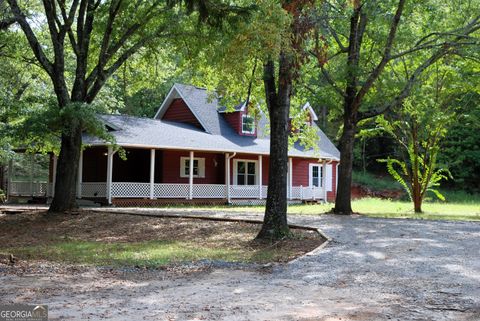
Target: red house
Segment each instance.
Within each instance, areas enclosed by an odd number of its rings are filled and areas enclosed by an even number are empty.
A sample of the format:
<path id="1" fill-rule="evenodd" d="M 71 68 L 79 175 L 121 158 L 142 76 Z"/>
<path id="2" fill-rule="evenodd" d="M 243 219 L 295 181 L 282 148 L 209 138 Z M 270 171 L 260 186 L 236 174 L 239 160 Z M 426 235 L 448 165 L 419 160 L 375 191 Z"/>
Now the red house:
<path id="1" fill-rule="evenodd" d="M 87 146 L 81 154 L 77 192 L 78 198 L 95 199 L 119 206 L 193 201 L 233 203 L 247 202 L 251 203 L 264 202 L 267 194 L 269 169 L 269 138 L 265 131 L 267 124 L 265 117 L 254 117 L 249 114 L 245 104 L 236 106 L 231 110 L 220 106 L 216 95 L 202 88 L 175 83 L 153 119 L 119 115 L 100 115 L 116 141 L 126 152 L 127 159 L 123 160 L 107 143 L 95 137 L 85 135 L 82 142 Z M 317 116 L 307 103 L 304 107 L 308 112 L 308 123 L 317 129 L 319 154 L 295 144 L 289 151 L 288 199 L 293 202 L 308 200 L 333 200 L 336 192 L 336 176 L 340 155 L 337 149 L 316 124 Z"/>

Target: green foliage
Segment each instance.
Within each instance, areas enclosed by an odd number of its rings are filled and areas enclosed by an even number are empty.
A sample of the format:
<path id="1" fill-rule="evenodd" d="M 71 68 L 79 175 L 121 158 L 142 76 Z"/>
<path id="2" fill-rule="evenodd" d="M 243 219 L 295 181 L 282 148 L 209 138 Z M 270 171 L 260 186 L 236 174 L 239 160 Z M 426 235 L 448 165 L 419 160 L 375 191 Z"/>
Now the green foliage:
<path id="1" fill-rule="evenodd" d="M 454 80 L 456 75 L 447 67 L 441 67 L 437 65 L 435 71 L 428 75 L 422 87 L 418 87 L 411 98 L 407 99 L 398 113 L 390 116 L 388 120 L 384 115 L 377 117 L 377 127 L 392 136 L 399 145 L 399 159 L 390 158 L 378 161 L 386 163 L 389 174 L 402 185 L 415 205 L 416 210 L 420 209 L 422 201 L 427 192 L 431 192 L 441 200 L 446 200 L 437 189 L 441 181 L 452 177 L 447 169 L 440 168 L 437 159 L 442 140 L 446 137 L 449 126 L 455 120 L 455 112 L 451 103 L 452 98 L 448 85 Z"/>
<path id="2" fill-rule="evenodd" d="M 400 184 L 389 176 L 377 176 L 372 174 L 372 173 L 360 171 L 352 171 L 352 181 L 357 184 L 368 187 L 370 189 L 375 191 L 392 190 L 397 190 L 402 188 Z"/>
<path id="3" fill-rule="evenodd" d="M 480 134 L 480 109 L 479 105 L 480 97 L 480 93 L 476 93 L 471 91 L 458 99 L 455 103 L 458 109 L 457 116 L 442 144 L 439 154 L 439 162 L 447 165 L 452 173 L 455 180 L 451 182 L 457 188 L 463 189 L 476 192 L 480 192 Z"/>
<path id="4" fill-rule="evenodd" d="M 54 151 L 58 152 L 61 134 L 69 134 L 72 128 L 79 127 L 86 132 L 109 142 L 114 143 L 113 135 L 109 134 L 103 122 L 99 119 L 98 114 L 106 111 L 103 107 L 97 104 L 76 103 L 72 103 L 60 109 L 52 98 L 44 107 L 29 114 L 23 121 L 18 123 L 12 130 L 16 133 L 19 142 L 26 147 L 28 151 L 36 152 L 38 151 L 43 152 Z"/>
<path id="5" fill-rule="evenodd" d="M 445 169 L 435 169 L 431 170 L 421 157 L 419 157 L 420 165 L 417 170 L 418 182 L 421 187 L 421 191 L 430 192 L 434 194 L 439 199 L 443 201 L 446 200 L 443 194 L 438 190 L 441 181 L 451 178 L 449 171 Z M 379 163 L 386 163 L 387 171 L 404 189 L 412 202 L 414 201 L 413 194 L 415 193 L 413 184 L 412 183 L 413 175 L 410 171 L 412 170 L 407 162 L 391 158 L 386 159 L 379 159 Z M 410 156 L 414 158 L 416 156 L 412 155 Z"/>

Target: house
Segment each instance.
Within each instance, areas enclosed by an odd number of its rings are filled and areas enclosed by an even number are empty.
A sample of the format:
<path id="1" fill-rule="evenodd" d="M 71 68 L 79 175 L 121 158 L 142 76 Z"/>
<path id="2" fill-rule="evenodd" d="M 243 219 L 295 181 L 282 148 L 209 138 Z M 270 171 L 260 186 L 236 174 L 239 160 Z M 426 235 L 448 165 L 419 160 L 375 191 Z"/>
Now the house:
<path id="1" fill-rule="evenodd" d="M 244 103 L 230 109 L 220 106 L 218 97 L 205 89 L 187 85 L 174 84 L 153 118 L 144 118 L 122 115 L 100 115 L 110 133 L 115 137 L 117 145 L 123 148 L 127 157 L 125 161 L 103 140 L 85 134 L 82 141 L 87 146 L 81 154 L 78 178 L 77 197 L 82 198 L 100 200 L 119 206 L 184 202 L 259 203 L 264 202 L 267 195 L 269 168 L 269 137 L 265 130 L 267 123 L 265 117 L 253 117 Z M 307 103 L 304 107 L 308 115 L 306 121 L 317 129 L 319 154 L 295 144 L 289 151 L 288 199 L 293 202 L 308 200 L 333 200 L 336 192 L 336 176 L 340 155 L 337 149 L 316 124 L 317 116 Z M 56 162 L 52 159 L 52 186 Z"/>

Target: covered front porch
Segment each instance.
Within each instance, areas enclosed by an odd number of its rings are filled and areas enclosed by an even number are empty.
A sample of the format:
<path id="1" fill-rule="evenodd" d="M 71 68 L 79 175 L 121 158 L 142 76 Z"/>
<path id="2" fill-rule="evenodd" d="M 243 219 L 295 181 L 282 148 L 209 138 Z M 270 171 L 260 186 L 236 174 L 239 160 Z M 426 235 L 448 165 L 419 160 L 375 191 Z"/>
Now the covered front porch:
<path id="1" fill-rule="evenodd" d="M 77 198 L 92 200 L 114 205 L 125 204 L 126 200 L 144 202 L 148 200 L 165 200 L 173 203 L 216 200 L 225 203 L 235 203 L 244 199 L 260 203 L 266 199 L 268 188 L 268 155 L 259 155 L 197 151 L 137 148 L 124 147 L 125 157 L 120 157 L 120 153 L 114 151 L 112 147 L 99 146 L 86 148 L 81 154 L 77 182 Z M 293 171 L 293 159 L 290 157 L 287 191 L 287 198 L 291 201 L 327 201 L 326 175 L 319 176 L 309 184 L 294 185 Z M 18 182 L 9 180 L 9 196 L 37 196 L 53 197 L 57 159 L 52 155 L 50 163 L 50 180 L 45 182 Z M 326 161 L 316 165 L 326 173 Z"/>
<path id="2" fill-rule="evenodd" d="M 108 204 L 116 203 L 120 199 L 137 199 L 204 200 L 223 200 L 227 203 L 233 203 L 237 200 L 263 200 L 267 198 L 268 166 L 268 156 L 197 151 L 131 148 L 125 148 L 127 159 L 123 160 L 111 147 L 106 148 L 96 147 L 84 151 L 81 156 L 77 191 L 79 198 L 105 198 Z M 294 186 L 292 177 L 293 171 L 293 161 L 290 157 L 287 193 L 287 198 L 292 201 L 315 200 L 326 200 L 325 175 L 322 182 L 317 182 L 316 186 Z M 325 161 L 321 166 L 327 166 Z"/>

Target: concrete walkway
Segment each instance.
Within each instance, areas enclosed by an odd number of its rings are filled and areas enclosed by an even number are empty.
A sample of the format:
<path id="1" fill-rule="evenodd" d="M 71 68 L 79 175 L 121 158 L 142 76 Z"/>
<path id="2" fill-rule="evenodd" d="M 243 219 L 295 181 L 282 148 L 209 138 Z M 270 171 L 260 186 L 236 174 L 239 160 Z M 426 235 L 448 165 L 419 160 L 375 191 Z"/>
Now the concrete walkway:
<path id="1" fill-rule="evenodd" d="M 293 223 L 317 227 L 334 239 L 324 249 L 310 256 L 306 256 L 289 264 L 276 266 L 272 269 L 246 268 L 242 266 L 216 265 L 180 276 L 164 271 L 107 271 L 100 269 L 81 269 L 75 273 L 38 270 L 39 272 L 19 276 L 0 273 L 0 302 L 35 302 L 49 305 L 53 320 L 79 319 L 140 320 L 366 320 L 470 320 L 480 320 L 480 223 L 462 222 L 375 219 L 363 217 L 341 217 L 326 215 L 317 217 L 292 215 L 289 220 Z M 262 220 L 260 214 L 159 210 L 134 210 L 138 212 L 154 214 L 170 213 L 235 217 Z"/>

